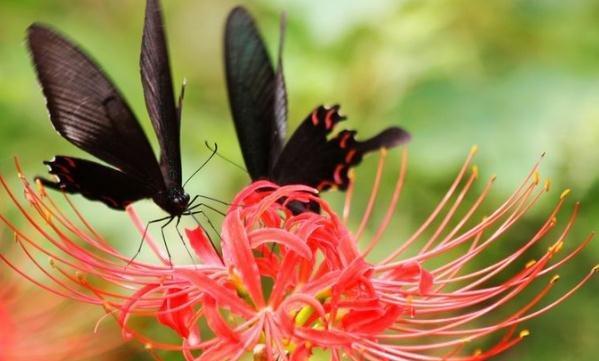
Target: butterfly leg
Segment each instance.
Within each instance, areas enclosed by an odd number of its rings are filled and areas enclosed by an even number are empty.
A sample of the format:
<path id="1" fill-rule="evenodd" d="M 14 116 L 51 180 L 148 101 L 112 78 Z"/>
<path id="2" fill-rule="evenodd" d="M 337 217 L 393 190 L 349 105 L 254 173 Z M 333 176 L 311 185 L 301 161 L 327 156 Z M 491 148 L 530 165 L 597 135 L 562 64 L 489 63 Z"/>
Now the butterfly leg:
<path id="1" fill-rule="evenodd" d="M 190 215 L 193 213 L 197 214 L 198 213 L 204 213 L 203 211 L 191 212 L 194 210 L 198 208 L 203 206 L 210 210 L 215 212 L 218 213 L 224 217 L 225 215 L 225 213 L 207 204 L 202 202 L 203 203 L 199 203 L 193 206 L 188 208 L 184 215 Z"/>
<path id="2" fill-rule="evenodd" d="M 164 229 L 173 221 L 175 217 L 173 216 L 169 216 L 167 222 L 162 225 L 161 228 L 161 233 L 164 245 L 169 259 L 169 264 L 170 262 L 172 266 L 172 260 L 170 251 L 168 247 L 164 233 Z"/>
<path id="3" fill-rule="evenodd" d="M 188 210 L 198 198 L 199 196 L 197 195 L 195 196 L 191 199 L 191 200 L 188 205 Z"/>
<path id="4" fill-rule="evenodd" d="M 193 264 L 195 264 L 195 261 L 193 257 L 188 248 L 183 236 L 182 235 L 179 229 L 179 225 L 181 218 L 181 216 L 178 216 L 177 219 L 175 226 L 175 228 L 180 239 L 184 247 L 187 252 L 192 263 Z"/>
<path id="5" fill-rule="evenodd" d="M 214 225 L 211 221 L 202 210 L 198 210 L 200 211 L 186 213 L 188 214 L 185 215 L 189 215 L 192 217 L 199 227 L 203 227 L 201 223 L 195 216 L 197 214 L 202 214 L 206 220 L 213 232 L 220 238 L 220 239 L 222 243 L 222 238 L 220 237 L 220 233 L 219 233 Z M 215 245 L 212 239 L 212 238 L 206 231 L 206 234 L 213 248 L 221 260 L 221 261 L 225 262 L 224 261 L 221 254 L 219 250 Z"/>
<path id="6" fill-rule="evenodd" d="M 142 236 L 139 246 L 136 252 L 132 258 L 130 259 L 125 268 L 127 268 L 137 257 L 140 253 L 142 248 L 148 231 L 151 224 L 163 221 L 168 219 L 172 217 L 168 216 L 162 218 L 153 220 L 148 222 L 147 223 Z"/>

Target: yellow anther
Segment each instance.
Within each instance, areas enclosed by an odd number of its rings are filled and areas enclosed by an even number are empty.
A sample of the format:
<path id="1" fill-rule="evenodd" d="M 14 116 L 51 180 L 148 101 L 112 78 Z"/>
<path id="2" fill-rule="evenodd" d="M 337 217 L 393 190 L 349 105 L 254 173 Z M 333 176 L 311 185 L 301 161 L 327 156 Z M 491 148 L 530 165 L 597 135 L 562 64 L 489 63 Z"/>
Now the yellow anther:
<path id="1" fill-rule="evenodd" d="M 564 241 L 559 241 L 548 248 L 548 252 L 554 254 L 558 252 L 562 249 L 564 243 L 562 242 Z"/>
<path id="2" fill-rule="evenodd" d="M 564 243 L 563 241 L 559 241 L 559 242 L 555 244 L 554 253 L 560 252 L 563 247 Z"/>
<path id="3" fill-rule="evenodd" d="M 467 338 L 463 338 L 462 341 L 464 343 L 469 343 L 474 339 L 471 337 L 465 337 Z"/>
<path id="4" fill-rule="evenodd" d="M 388 153 L 387 149 L 383 147 L 380 149 L 380 153 L 381 157 L 386 157 Z"/>
<path id="5" fill-rule="evenodd" d="M 544 189 L 547 193 L 550 189 L 551 187 L 551 180 L 549 179 L 548 178 L 545 182 L 544 187 Z"/>
<path id="6" fill-rule="evenodd" d="M 539 171 L 535 171 L 533 174 L 533 184 L 537 185 L 538 183 L 539 185 L 540 179 L 540 175 Z"/>
<path id="7" fill-rule="evenodd" d="M 599 265 L 595 265 L 592 269 L 593 270 L 590 272 L 595 273 L 599 272 Z"/>
<path id="8" fill-rule="evenodd" d="M 355 178 L 355 173 L 353 169 L 354 168 L 350 168 L 349 172 L 348 173 L 348 177 L 352 182 Z"/>
<path id="9" fill-rule="evenodd" d="M 478 356 L 482 354 L 484 352 L 480 349 L 476 349 L 473 354 L 474 356 Z"/>
<path id="10" fill-rule="evenodd" d="M 268 358 L 266 354 L 266 346 L 263 344 L 257 344 L 253 349 L 252 351 L 253 355 L 253 360 L 256 361 L 264 361 L 268 360 Z"/>
<path id="11" fill-rule="evenodd" d="M 477 165 L 473 165 L 472 168 L 472 173 L 475 179 L 478 178 L 479 170 Z"/>
<path id="12" fill-rule="evenodd" d="M 533 259 L 531 260 L 530 261 L 526 263 L 525 268 L 526 269 L 528 269 L 533 266 L 537 263 L 537 260 Z"/>
<path id="13" fill-rule="evenodd" d="M 36 178 L 35 181 L 35 183 L 37 187 L 39 194 L 43 197 L 47 196 L 47 194 L 45 190 L 45 188 L 42 183 L 41 180 Z"/>
<path id="14" fill-rule="evenodd" d="M 560 278 L 560 276 L 559 275 L 555 275 L 551 278 L 550 282 L 551 284 L 555 284 Z"/>
<path id="15" fill-rule="evenodd" d="M 520 330 L 519 337 L 522 338 L 526 337 L 530 335 L 530 331 L 527 329 L 525 329 L 521 331 Z"/>
<path id="16" fill-rule="evenodd" d="M 148 350 L 152 349 L 153 347 L 154 346 L 150 343 L 145 343 L 144 346 L 145 349 Z"/>
<path id="17" fill-rule="evenodd" d="M 470 150 L 470 154 L 473 155 L 475 155 L 478 151 L 478 145 L 473 145 Z"/>
<path id="18" fill-rule="evenodd" d="M 571 193 L 571 189 L 565 189 L 560 195 L 560 199 L 564 199 L 566 197 Z"/>
<path id="19" fill-rule="evenodd" d="M 48 222 L 51 222 L 52 220 L 52 215 L 49 211 L 45 210 L 44 209 L 43 215 L 44 219 Z"/>
<path id="20" fill-rule="evenodd" d="M 80 271 L 76 271 L 75 273 L 76 277 L 80 283 L 86 283 L 85 275 L 81 272 Z"/>

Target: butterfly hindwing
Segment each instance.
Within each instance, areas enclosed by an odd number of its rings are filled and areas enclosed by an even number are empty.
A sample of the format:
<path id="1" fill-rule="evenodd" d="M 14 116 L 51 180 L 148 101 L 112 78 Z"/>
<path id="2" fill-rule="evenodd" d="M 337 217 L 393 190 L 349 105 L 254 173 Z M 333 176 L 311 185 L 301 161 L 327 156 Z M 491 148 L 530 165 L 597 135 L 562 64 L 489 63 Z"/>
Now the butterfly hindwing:
<path id="1" fill-rule="evenodd" d="M 225 62 L 227 86 L 231 111 L 243 156 L 248 171 L 253 180 L 267 176 L 283 144 L 287 110 L 286 92 L 281 68 L 276 74 L 269 57 L 263 40 L 251 15 L 242 7 L 237 7 L 230 13 L 226 23 L 225 36 Z"/>
<path id="2" fill-rule="evenodd" d="M 141 69 L 142 81 L 147 109 L 160 144 L 161 155 L 160 160 L 160 167 L 167 186 L 180 185 L 182 181 L 180 145 L 180 115 L 175 102 L 167 44 L 161 10 L 157 0 L 148 0 L 147 3 L 143 34 L 140 64 Z"/>
<path id="3" fill-rule="evenodd" d="M 98 200 L 112 208 L 122 210 L 129 204 L 140 199 L 152 197 L 152 190 L 147 188 L 145 184 L 115 169 L 93 162 L 77 158 L 64 156 L 56 156 L 53 160 L 44 162 L 49 168 L 49 173 L 56 177 L 56 182 L 43 178 L 38 178 L 45 187 L 61 190 L 67 193 L 78 193 L 91 200 Z"/>
<path id="4" fill-rule="evenodd" d="M 80 148 L 117 168 L 131 177 L 141 180 L 157 190 L 164 187 L 159 167 L 150 145 L 140 125 L 120 93 L 96 63 L 74 44 L 58 33 L 43 25 L 35 24 L 28 28 L 28 44 L 42 89 L 46 98 L 51 120 L 56 130 L 66 139 Z"/>
<path id="5" fill-rule="evenodd" d="M 338 122 L 346 118 L 340 115 L 338 106 L 329 107 L 319 106 L 307 117 L 293 134 L 285 146 L 269 178 L 280 185 L 293 184 L 302 184 L 323 190 L 334 186 L 342 190 L 346 189 L 349 183 L 348 172 L 350 168 L 360 163 L 364 154 L 383 148 L 390 148 L 403 143 L 409 140 L 409 134 L 400 128 L 394 127 L 388 128 L 376 136 L 364 141 L 357 141 L 355 137 L 356 131 L 343 130 L 331 139 L 327 138 Z"/>

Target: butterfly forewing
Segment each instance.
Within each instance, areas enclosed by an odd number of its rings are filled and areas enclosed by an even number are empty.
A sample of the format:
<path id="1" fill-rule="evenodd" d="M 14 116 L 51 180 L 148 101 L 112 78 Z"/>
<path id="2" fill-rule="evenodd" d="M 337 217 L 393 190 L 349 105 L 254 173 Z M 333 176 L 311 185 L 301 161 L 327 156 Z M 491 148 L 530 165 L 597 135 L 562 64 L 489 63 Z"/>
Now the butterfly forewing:
<path id="1" fill-rule="evenodd" d="M 147 109 L 160 144 L 161 155 L 160 160 L 160 165 L 167 187 L 181 185 L 180 124 L 179 113 L 176 107 L 163 20 L 160 6 L 157 0 L 148 0 L 147 4 L 143 34 L 141 56 L 140 62 L 142 81 Z"/>
<path id="2" fill-rule="evenodd" d="M 128 105 L 115 87 L 99 67 L 73 43 L 49 28 L 35 23 L 28 30 L 28 44 L 42 89 L 46 98 L 51 120 L 56 130 L 65 138 L 80 148 L 116 167 L 131 177 L 142 180 L 156 190 L 164 187 L 159 167 L 150 145 L 143 131 Z"/>
<path id="3" fill-rule="evenodd" d="M 243 7 L 238 7 L 231 11 L 227 20 L 225 32 L 225 61 L 227 85 L 230 105 L 237 134 L 246 166 L 253 180 L 267 176 L 272 166 L 273 148 L 280 149 L 284 135 L 277 131 L 280 127 L 275 114 L 286 117 L 286 100 L 281 102 L 284 96 L 284 82 L 281 74 L 275 80 L 275 72 L 262 39 L 252 17 Z M 275 110 L 275 104 L 285 107 L 285 111 Z M 276 80 L 280 86 L 275 87 Z"/>

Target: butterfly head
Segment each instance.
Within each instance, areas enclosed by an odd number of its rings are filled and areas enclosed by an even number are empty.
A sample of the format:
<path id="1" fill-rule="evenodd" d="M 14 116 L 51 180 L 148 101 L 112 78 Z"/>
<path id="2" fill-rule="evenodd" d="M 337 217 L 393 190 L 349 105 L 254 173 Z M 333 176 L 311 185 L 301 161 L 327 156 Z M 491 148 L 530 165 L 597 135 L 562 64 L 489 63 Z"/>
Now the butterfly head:
<path id="1" fill-rule="evenodd" d="M 190 196 L 180 187 L 173 187 L 168 189 L 164 192 L 161 192 L 154 197 L 154 200 L 160 207 L 171 215 L 176 216 L 183 214 L 187 210 L 189 206 L 190 200 Z"/>

